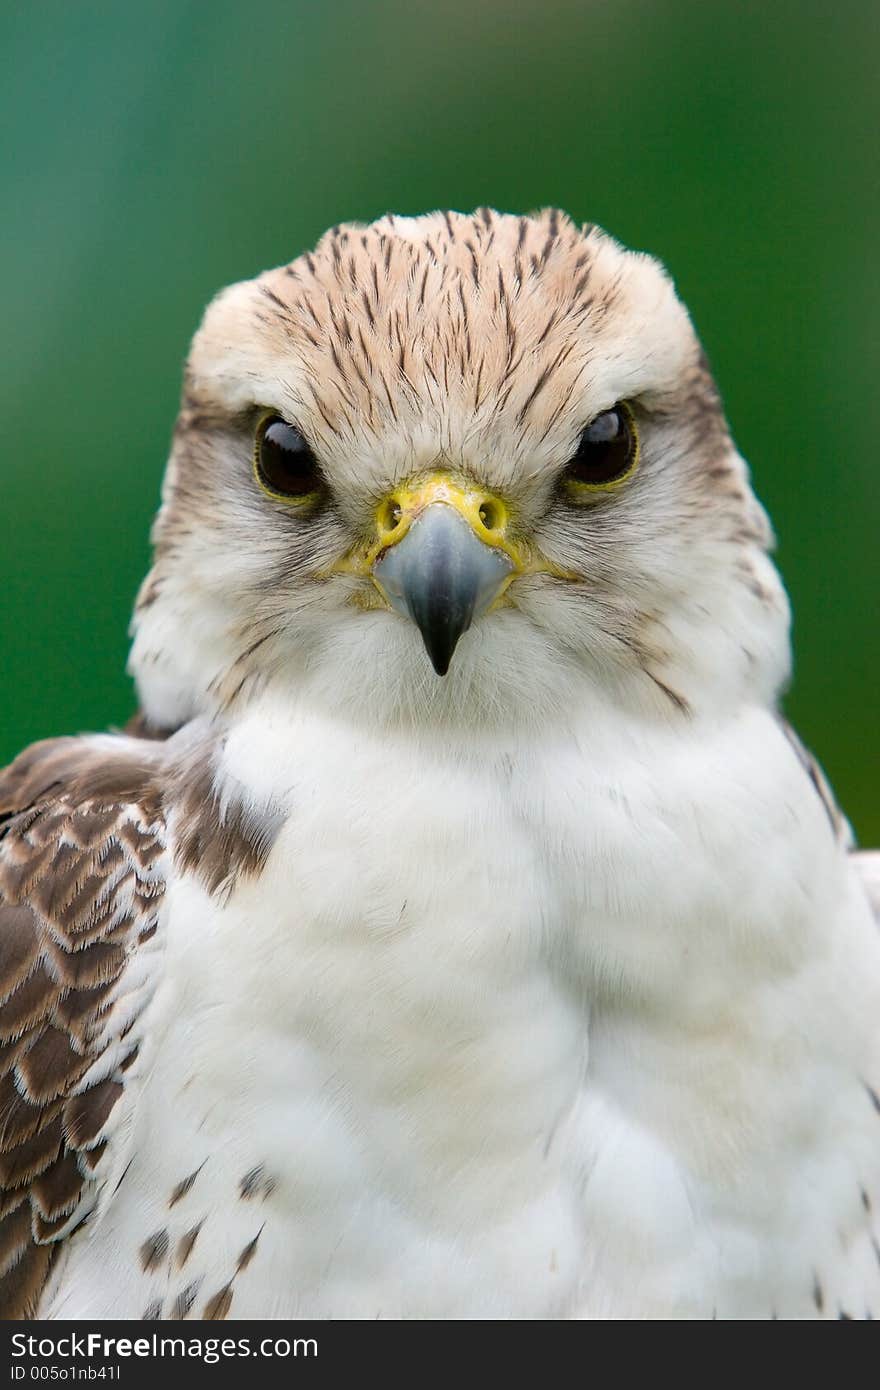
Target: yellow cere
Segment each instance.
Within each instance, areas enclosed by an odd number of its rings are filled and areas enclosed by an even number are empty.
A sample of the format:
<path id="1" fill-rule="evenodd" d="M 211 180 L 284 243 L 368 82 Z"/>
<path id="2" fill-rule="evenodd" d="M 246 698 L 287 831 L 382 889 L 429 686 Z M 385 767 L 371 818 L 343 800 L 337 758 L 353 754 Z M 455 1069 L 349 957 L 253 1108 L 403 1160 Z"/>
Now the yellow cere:
<path id="1" fill-rule="evenodd" d="M 503 549 L 513 562 L 516 572 L 521 573 L 533 567 L 529 547 L 511 537 L 509 510 L 501 499 L 444 473 L 435 473 L 428 477 L 401 485 L 380 503 L 375 512 L 375 532 L 360 545 L 352 550 L 333 568 L 337 571 L 367 575 L 381 554 L 404 538 L 413 523 L 427 507 L 439 503 L 451 506 L 467 521 L 479 539 L 489 546 Z"/>
<path id="2" fill-rule="evenodd" d="M 403 540 L 412 525 L 427 507 L 440 503 L 453 507 L 469 524 L 478 538 L 488 546 L 504 550 L 514 566 L 491 608 L 496 608 L 505 602 L 507 588 L 517 576 L 529 573 L 551 573 L 560 578 L 575 578 L 560 571 L 523 538 L 516 536 L 508 506 L 501 498 L 449 473 L 438 472 L 411 480 L 397 487 L 378 504 L 374 515 L 375 529 L 325 572 L 355 575 L 373 579 L 373 592 L 352 595 L 352 600 L 359 608 L 387 607 L 381 586 L 373 573 L 373 567 L 388 549 Z"/>

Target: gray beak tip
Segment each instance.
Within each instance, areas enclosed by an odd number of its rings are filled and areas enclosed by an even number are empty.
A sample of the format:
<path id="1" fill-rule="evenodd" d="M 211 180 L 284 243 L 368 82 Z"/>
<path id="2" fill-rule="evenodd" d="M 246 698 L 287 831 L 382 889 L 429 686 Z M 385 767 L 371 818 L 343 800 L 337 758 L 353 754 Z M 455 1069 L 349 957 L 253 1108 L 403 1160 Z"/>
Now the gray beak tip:
<path id="1" fill-rule="evenodd" d="M 451 661 L 451 652 L 448 658 L 432 653 L 429 648 L 428 654 L 434 669 L 438 676 L 444 677 L 448 672 Z"/>
<path id="2" fill-rule="evenodd" d="M 457 643 L 476 617 L 487 611 L 514 566 L 506 552 L 481 542 L 465 519 L 443 502 L 430 505 L 412 525 L 402 540 L 385 552 L 375 567 L 376 577 L 394 610 L 416 622 L 434 670 L 441 677 L 447 674 Z"/>

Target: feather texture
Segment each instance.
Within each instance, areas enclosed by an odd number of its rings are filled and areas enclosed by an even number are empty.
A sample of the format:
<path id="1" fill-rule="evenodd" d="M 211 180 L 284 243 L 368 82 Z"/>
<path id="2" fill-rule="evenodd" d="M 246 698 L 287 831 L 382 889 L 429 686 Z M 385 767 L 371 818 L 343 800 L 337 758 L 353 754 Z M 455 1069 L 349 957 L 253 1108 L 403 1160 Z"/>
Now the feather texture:
<path id="1" fill-rule="evenodd" d="M 860 854 L 821 770 L 777 712 L 789 665 L 787 597 L 770 558 L 773 535 L 734 443 L 698 336 L 662 267 L 552 209 L 524 219 L 484 210 L 334 227 L 309 254 L 225 291 L 210 305 L 190 352 L 149 573 L 137 602 L 131 663 L 143 709 L 125 736 L 54 741 L 28 750 L 0 779 L 0 1297 L 6 1316 L 145 1318 L 854 1318 L 880 1315 L 880 953 L 877 856 Z M 502 596 L 461 635 L 447 676 L 437 678 L 405 606 L 394 612 L 365 558 L 397 543 L 384 526 L 401 495 L 449 506 L 456 492 L 489 500 L 520 563 Z M 261 489 L 253 460 L 267 412 L 296 429 L 313 462 L 308 505 Z M 629 421 L 632 469 L 602 489 L 570 492 L 568 468 L 598 417 Z M 467 541 L 491 544 L 481 511 Z"/>
<path id="2" fill-rule="evenodd" d="M 58 1251 L 58 1241 L 90 1216 L 114 1160 L 113 1116 L 132 1080 L 140 1042 L 139 1023 L 151 990 L 127 990 L 129 962 L 155 938 L 164 881 L 161 870 L 165 828 L 149 790 L 152 767 L 138 762 L 135 745 L 93 751 L 85 742 L 60 740 L 34 747 L 0 776 L 0 1034 L 3 1074 L 0 1107 L 0 1179 L 3 1211 L 0 1310 L 5 1318 L 32 1317 Z"/>

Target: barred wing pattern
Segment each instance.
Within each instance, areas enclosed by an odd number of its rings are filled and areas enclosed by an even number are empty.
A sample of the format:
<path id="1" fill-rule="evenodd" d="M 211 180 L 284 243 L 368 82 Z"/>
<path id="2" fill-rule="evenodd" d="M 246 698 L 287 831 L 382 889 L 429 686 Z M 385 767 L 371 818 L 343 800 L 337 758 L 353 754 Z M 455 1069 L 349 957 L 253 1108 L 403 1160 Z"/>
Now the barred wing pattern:
<path id="1" fill-rule="evenodd" d="M 120 1123 L 134 1106 L 141 1070 L 142 1017 L 155 988 L 161 956 L 158 911 L 164 889 L 164 823 L 152 783 L 155 746 L 131 738 L 109 736 L 92 739 L 60 739 L 33 746 L 0 775 L 0 1318 L 33 1318 L 65 1237 L 90 1218 L 105 1190 L 111 1195 L 125 1173 L 132 1126 Z"/>

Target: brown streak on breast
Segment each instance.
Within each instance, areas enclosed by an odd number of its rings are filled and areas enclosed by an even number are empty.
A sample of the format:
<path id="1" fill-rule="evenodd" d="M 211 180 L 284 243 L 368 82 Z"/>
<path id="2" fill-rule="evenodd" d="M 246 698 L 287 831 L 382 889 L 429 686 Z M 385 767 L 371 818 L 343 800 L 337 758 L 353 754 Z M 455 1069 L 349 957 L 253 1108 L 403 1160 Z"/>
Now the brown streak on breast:
<path id="1" fill-rule="evenodd" d="M 203 1280 L 198 1279 L 186 1286 L 175 1298 L 168 1320 L 184 1320 L 192 1308 Z"/>
<path id="2" fill-rule="evenodd" d="M 219 1290 L 205 1305 L 202 1316 L 204 1320 L 225 1320 L 230 1310 L 233 1297 L 233 1291 L 231 1282 Z"/>
<path id="3" fill-rule="evenodd" d="M 175 1263 L 178 1269 L 182 1269 L 190 1255 L 198 1237 L 203 1223 L 199 1222 L 191 1228 L 179 1239 L 175 1254 Z"/>
<path id="4" fill-rule="evenodd" d="M 240 1273 L 246 1269 L 254 1257 L 263 1228 L 262 1227 L 255 1237 L 244 1247 L 239 1256 L 236 1266 L 236 1275 Z"/>
<path id="5" fill-rule="evenodd" d="M 170 1241 L 168 1231 L 163 1228 L 151 1235 L 142 1245 L 140 1249 L 140 1260 L 142 1269 L 146 1272 L 151 1272 L 155 1271 L 167 1255 Z"/>
<path id="6" fill-rule="evenodd" d="M 183 1197 L 187 1195 L 192 1188 L 204 1164 L 203 1163 L 186 1177 L 177 1184 L 172 1193 L 168 1204 L 170 1208 L 176 1205 Z"/>

